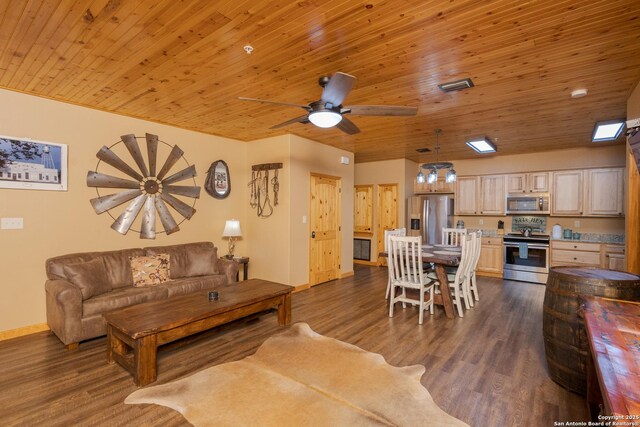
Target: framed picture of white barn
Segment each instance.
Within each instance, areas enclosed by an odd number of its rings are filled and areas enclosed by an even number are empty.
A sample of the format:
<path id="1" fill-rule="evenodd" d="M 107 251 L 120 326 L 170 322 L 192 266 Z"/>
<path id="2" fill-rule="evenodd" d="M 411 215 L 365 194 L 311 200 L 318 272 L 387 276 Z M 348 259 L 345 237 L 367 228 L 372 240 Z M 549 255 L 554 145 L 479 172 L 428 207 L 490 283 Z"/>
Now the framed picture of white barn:
<path id="1" fill-rule="evenodd" d="M 67 145 L 35 140 L 5 136 L 0 136 L 0 188 L 67 191 Z"/>

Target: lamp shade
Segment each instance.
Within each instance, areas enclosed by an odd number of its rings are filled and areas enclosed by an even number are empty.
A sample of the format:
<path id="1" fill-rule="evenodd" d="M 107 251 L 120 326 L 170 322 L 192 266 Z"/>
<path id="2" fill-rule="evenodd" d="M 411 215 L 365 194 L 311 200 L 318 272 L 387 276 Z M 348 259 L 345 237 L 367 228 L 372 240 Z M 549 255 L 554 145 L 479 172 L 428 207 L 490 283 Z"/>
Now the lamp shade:
<path id="1" fill-rule="evenodd" d="M 328 110 L 321 111 L 316 111 L 312 112 L 308 115 L 308 119 L 315 125 L 322 128 L 327 128 L 332 127 L 338 124 L 342 119 L 342 115 L 336 112 Z"/>
<path id="2" fill-rule="evenodd" d="M 233 220 L 228 220 L 226 221 L 222 237 L 241 237 L 242 235 L 239 220 L 231 219 Z"/>

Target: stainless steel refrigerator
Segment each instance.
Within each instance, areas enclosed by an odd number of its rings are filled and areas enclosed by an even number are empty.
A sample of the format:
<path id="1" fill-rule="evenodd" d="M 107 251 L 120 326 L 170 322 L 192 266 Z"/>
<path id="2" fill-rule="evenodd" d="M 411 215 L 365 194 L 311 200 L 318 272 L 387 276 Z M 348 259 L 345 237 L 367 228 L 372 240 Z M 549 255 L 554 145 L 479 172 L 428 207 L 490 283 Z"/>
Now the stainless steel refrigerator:
<path id="1" fill-rule="evenodd" d="M 407 234 L 411 236 L 422 236 L 423 243 L 434 244 L 441 244 L 442 236 L 442 228 L 452 228 L 454 209 L 454 200 L 451 194 L 432 194 L 428 195 L 413 196 L 408 198 L 408 209 Z"/>

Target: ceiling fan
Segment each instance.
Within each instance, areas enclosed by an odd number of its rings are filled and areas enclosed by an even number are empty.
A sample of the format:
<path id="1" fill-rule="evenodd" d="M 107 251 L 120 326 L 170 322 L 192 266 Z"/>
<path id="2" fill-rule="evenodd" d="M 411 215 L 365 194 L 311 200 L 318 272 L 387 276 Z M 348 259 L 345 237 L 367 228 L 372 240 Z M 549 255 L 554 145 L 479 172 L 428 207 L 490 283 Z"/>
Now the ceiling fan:
<path id="1" fill-rule="evenodd" d="M 300 123 L 304 124 L 311 123 L 319 127 L 326 128 L 335 126 L 347 134 L 355 134 L 361 131 L 352 121 L 343 116 L 347 114 L 374 116 L 412 116 L 417 114 L 417 108 L 404 106 L 357 105 L 343 106 L 342 103 L 350 91 L 356 79 L 354 76 L 337 71 L 332 77 L 324 76 L 319 78 L 318 83 L 324 89 L 320 99 L 305 105 L 258 99 L 254 98 L 238 97 L 241 100 L 296 107 L 306 110 L 307 114 L 289 120 L 271 127 L 271 129 L 277 129 L 295 123 Z"/>

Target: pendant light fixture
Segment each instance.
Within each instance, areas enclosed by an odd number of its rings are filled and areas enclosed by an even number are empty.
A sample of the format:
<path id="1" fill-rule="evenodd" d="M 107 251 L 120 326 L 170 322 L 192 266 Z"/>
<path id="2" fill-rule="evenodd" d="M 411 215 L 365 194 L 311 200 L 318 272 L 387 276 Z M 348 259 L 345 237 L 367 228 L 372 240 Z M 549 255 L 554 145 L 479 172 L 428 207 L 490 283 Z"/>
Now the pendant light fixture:
<path id="1" fill-rule="evenodd" d="M 430 163 L 425 163 L 420 166 L 420 169 L 416 179 L 418 183 L 425 183 L 425 179 L 428 184 L 433 184 L 437 182 L 438 176 L 438 170 L 444 169 L 448 169 L 445 176 L 445 183 L 451 183 L 455 182 L 457 178 L 457 174 L 453 167 L 453 164 L 449 162 L 440 162 L 438 161 L 440 145 L 439 147 L 439 136 L 443 131 L 440 129 L 435 129 L 436 141 L 435 152 L 436 150 L 436 162 Z M 427 176 L 423 173 L 423 169 L 430 171 Z"/>

